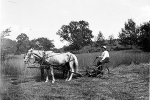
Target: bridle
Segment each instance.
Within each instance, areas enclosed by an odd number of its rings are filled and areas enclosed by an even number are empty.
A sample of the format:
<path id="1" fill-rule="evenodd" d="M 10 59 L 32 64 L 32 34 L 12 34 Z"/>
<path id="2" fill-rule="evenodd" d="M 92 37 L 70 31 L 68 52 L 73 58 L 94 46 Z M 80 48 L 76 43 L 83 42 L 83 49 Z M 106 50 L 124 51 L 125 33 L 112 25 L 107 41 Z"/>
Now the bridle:
<path id="1" fill-rule="evenodd" d="M 44 59 L 38 55 L 34 53 L 31 54 L 34 56 L 36 62 L 37 61 L 37 63 L 40 63 L 41 59 L 42 60 Z M 38 61 L 36 60 L 37 58 L 38 60 Z"/>
<path id="2" fill-rule="evenodd" d="M 30 62 L 30 64 L 34 64 L 34 63 L 36 60 L 38 64 L 43 58 L 36 54 L 32 52 L 31 51 L 29 55 L 29 53 L 26 54 L 27 58 L 26 57 L 28 65 Z M 33 56 L 35 59 L 35 61 L 33 62 L 31 62 L 31 58 L 32 60 L 31 56 Z M 39 59 L 38 62 L 36 59 Z"/>

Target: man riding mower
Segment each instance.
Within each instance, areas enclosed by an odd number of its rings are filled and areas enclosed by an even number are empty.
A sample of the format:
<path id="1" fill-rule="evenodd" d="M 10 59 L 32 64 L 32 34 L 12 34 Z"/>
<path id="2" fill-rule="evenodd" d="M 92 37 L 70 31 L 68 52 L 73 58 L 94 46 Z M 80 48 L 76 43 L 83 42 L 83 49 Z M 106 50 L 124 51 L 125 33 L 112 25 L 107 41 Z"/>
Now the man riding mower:
<path id="1" fill-rule="evenodd" d="M 93 77 L 102 76 L 104 74 L 103 69 L 104 69 L 104 65 L 109 62 L 109 53 L 106 48 L 106 46 L 102 46 L 101 49 L 102 47 L 102 52 L 101 56 L 97 56 L 96 59 L 100 58 L 102 58 L 98 60 L 96 66 L 89 75 L 89 72 L 88 74 L 89 77 Z M 109 71 L 109 70 L 108 69 L 108 71 Z"/>

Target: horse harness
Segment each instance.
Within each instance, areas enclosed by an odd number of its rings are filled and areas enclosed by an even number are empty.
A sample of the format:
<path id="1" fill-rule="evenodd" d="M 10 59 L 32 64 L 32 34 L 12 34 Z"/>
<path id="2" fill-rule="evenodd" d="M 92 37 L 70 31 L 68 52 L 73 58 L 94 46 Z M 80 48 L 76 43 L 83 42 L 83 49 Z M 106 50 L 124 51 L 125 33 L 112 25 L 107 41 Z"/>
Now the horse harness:
<path id="1" fill-rule="evenodd" d="M 34 55 L 38 58 L 40 59 L 36 62 L 40 64 L 41 67 L 42 65 L 42 68 L 46 68 L 48 65 L 53 66 L 57 68 L 58 68 L 59 65 L 60 67 L 65 65 L 70 62 L 74 60 L 75 59 L 71 60 L 71 56 L 69 55 L 68 54 L 69 58 L 68 61 L 62 64 L 57 65 L 59 64 L 52 64 L 48 63 L 45 59 L 49 58 L 49 57 L 53 57 L 52 56 L 48 56 L 48 57 L 46 55 L 44 51 L 44 55 L 45 56 L 41 57 L 38 55 L 34 53 L 31 53 Z M 63 68 L 63 70 L 69 70 L 67 68 Z M 52 55 L 54 56 L 56 55 Z M 31 62 L 30 61 L 30 63 L 31 63 Z"/>

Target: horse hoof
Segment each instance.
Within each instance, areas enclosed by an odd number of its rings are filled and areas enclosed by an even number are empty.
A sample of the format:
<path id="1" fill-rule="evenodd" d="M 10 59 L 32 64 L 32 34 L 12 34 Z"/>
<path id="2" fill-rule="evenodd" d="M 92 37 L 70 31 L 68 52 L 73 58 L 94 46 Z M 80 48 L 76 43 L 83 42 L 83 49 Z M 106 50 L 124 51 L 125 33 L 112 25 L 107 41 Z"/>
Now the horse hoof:
<path id="1" fill-rule="evenodd" d="M 67 81 L 68 81 L 68 79 L 64 80 Z"/>
<path id="2" fill-rule="evenodd" d="M 55 83 L 55 81 L 52 81 L 52 83 Z"/>

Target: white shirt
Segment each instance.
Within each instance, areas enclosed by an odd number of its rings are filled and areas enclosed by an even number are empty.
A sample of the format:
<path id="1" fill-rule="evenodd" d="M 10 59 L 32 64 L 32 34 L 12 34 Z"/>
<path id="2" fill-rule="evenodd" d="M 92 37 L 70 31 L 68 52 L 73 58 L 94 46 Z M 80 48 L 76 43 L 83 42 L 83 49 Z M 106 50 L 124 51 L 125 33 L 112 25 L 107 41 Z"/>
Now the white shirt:
<path id="1" fill-rule="evenodd" d="M 104 53 L 103 51 L 101 56 L 99 56 L 103 59 L 100 60 L 103 60 L 108 57 L 109 59 L 109 52 L 105 50 Z"/>

